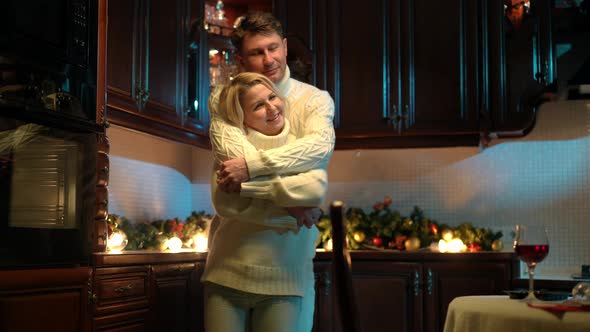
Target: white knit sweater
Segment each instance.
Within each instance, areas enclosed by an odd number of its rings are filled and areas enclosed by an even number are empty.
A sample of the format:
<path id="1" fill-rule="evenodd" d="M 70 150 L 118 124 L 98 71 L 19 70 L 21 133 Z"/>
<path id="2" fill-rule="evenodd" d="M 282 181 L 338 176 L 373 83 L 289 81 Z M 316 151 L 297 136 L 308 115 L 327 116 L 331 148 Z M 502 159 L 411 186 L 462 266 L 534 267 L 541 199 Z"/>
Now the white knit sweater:
<path id="1" fill-rule="evenodd" d="M 303 227 L 296 234 L 296 222 L 282 206 L 316 206 L 320 204 L 326 188 L 327 179 L 324 167 L 313 171 L 287 176 L 271 176 L 258 180 L 255 185 L 242 190 L 242 194 L 227 194 L 218 190 L 216 182 L 212 180 L 212 195 L 217 214 L 221 219 L 219 226 L 210 237 L 211 245 L 202 281 L 210 282 L 247 292 L 272 295 L 292 295 L 303 296 L 305 288 L 313 286 L 313 268 L 312 261 L 315 254 L 315 244 L 318 234 L 316 226 L 310 229 Z M 289 121 L 287 121 L 282 133 L 276 136 L 265 136 L 251 129 L 246 137 L 257 149 L 270 149 L 281 146 L 295 139 L 289 132 Z M 297 185 L 285 184 L 290 181 Z"/>

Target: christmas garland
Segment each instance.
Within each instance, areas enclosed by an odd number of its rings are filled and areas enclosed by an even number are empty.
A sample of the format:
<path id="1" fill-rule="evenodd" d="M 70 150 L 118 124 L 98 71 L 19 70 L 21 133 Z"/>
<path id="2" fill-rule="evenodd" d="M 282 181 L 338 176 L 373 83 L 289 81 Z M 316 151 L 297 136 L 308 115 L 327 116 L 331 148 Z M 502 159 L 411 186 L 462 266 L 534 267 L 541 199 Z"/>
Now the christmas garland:
<path id="1" fill-rule="evenodd" d="M 458 238 L 466 245 L 466 251 L 473 252 L 484 250 L 491 250 L 498 251 L 502 249 L 502 232 L 494 232 L 490 229 L 474 227 L 471 223 L 465 222 L 456 227 L 452 227 L 446 224 L 440 224 L 436 221 L 426 217 L 423 210 L 416 205 L 409 216 L 402 216 L 398 211 L 391 209 L 392 198 L 388 196 L 383 200 L 374 204 L 371 212 L 367 213 L 359 208 L 349 207 L 345 214 L 347 221 L 347 244 L 350 249 L 379 249 L 416 250 L 420 248 L 427 248 L 443 239 Z M 330 248 L 331 222 L 329 216 L 323 216 L 317 224 L 320 231 L 320 237 L 318 241 L 318 248 Z"/>
<path id="2" fill-rule="evenodd" d="M 114 214 L 110 214 L 107 219 L 108 231 L 109 239 L 113 232 L 120 231 L 124 232 L 128 241 L 125 250 L 138 250 L 142 249 L 165 250 L 166 242 L 173 237 L 178 237 L 182 242 L 184 247 L 191 248 L 193 244 L 193 237 L 199 233 L 204 233 L 208 222 L 212 219 L 211 215 L 207 214 L 203 211 L 198 212 L 194 211 L 184 221 L 177 218 L 162 220 L 157 220 L 150 222 L 131 222 L 125 217 Z"/>

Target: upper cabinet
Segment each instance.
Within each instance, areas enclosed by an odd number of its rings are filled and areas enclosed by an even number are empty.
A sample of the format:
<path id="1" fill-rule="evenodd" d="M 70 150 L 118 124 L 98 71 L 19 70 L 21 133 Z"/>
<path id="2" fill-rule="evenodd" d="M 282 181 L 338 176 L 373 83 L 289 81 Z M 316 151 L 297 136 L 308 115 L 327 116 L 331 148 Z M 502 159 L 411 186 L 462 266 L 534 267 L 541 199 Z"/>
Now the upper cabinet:
<path id="1" fill-rule="evenodd" d="M 517 1 L 513 0 L 452 0 L 438 1 L 416 0 L 378 0 L 367 2 L 348 0 L 304 0 L 300 1 L 274 0 L 175 0 L 173 4 L 163 0 L 122 0 L 109 2 L 107 76 L 108 119 L 113 123 L 206 148 L 210 146 L 208 139 L 209 114 L 207 100 L 214 87 L 228 81 L 239 69 L 230 37 L 236 19 L 249 10 L 271 11 L 282 21 L 288 43 L 288 63 L 293 77 L 328 91 L 335 101 L 336 148 L 393 148 L 477 145 L 491 133 L 523 134 L 533 125 L 540 95 L 554 80 L 554 73 L 550 17 L 550 0 Z"/>
<path id="2" fill-rule="evenodd" d="M 500 135 L 521 135 L 531 128 L 534 123 L 536 110 L 542 94 L 555 80 L 555 72 L 552 36 L 551 31 L 551 0 L 541 0 L 519 1 L 513 0 L 494 0 L 486 3 L 488 21 L 489 87 L 489 102 L 485 122 L 482 126 L 483 132 L 496 132 Z"/>
<path id="3" fill-rule="evenodd" d="M 188 25 L 191 1 L 185 0 L 176 0 L 172 2 L 165 0 L 142 1 L 138 0 L 121 0 L 108 2 L 107 57 L 106 69 L 107 75 L 107 116 L 110 122 L 134 129 L 172 139 L 188 142 L 206 147 L 208 143 L 206 132 L 202 127 L 186 125 L 189 111 L 187 92 Z"/>
<path id="4" fill-rule="evenodd" d="M 481 50 L 478 46 L 481 40 L 478 2 L 469 1 L 428 1 L 424 0 L 400 1 L 377 1 L 361 5 L 357 2 L 342 1 L 335 12 L 335 19 L 338 29 L 334 35 L 338 61 L 336 70 L 340 73 L 335 95 L 338 99 L 336 122 L 337 146 L 344 148 L 432 146 L 447 145 L 477 144 L 479 128 L 478 115 L 481 103 L 481 77 L 478 73 L 482 59 Z"/>

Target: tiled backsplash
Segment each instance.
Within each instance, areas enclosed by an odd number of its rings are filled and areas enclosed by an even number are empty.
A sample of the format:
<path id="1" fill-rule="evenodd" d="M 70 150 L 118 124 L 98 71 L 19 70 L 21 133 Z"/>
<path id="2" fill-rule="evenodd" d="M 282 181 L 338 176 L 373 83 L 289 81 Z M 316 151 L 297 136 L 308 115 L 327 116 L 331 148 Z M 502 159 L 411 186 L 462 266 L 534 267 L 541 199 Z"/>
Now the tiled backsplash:
<path id="1" fill-rule="evenodd" d="M 590 264 L 590 122 L 590 103 L 583 101 L 561 101 L 542 105 L 535 129 L 526 137 L 518 139 L 497 139 L 485 150 L 467 147 L 423 149 L 336 151 L 329 166 L 330 185 L 326 202 L 337 199 L 345 201 L 347 205 L 369 209 L 377 201 L 388 195 L 393 198 L 393 207 L 403 214 L 409 213 L 414 205 L 420 206 L 430 218 L 453 225 L 468 221 L 476 225 L 504 231 L 505 247 L 511 248 L 510 232 L 515 223 L 540 223 L 549 227 L 551 250 L 546 260 L 539 265 L 537 272 L 539 276 L 560 277 L 579 271 L 580 264 Z M 212 162 L 211 152 L 113 126 L 108 131 L 111 142 L 110 212 L 124 215 L 133 220 L 148 220 L 167 217 L 187 217 L 193 209 L 214 212 L 210 202 L 209 188 Z"/>

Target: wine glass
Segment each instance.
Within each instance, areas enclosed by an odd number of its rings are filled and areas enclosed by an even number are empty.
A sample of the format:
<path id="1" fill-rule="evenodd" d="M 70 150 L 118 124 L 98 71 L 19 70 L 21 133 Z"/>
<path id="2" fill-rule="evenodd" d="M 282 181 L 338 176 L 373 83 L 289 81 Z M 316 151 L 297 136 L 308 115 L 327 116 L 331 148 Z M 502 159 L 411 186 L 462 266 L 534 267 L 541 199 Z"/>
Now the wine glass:
<path id="1" fill-rule="evenodd" d="M 549 247 L 547 232 L 545 227 L 536 225 L 516 225 L 516 237 L 514 243 L 515 252 L 520 259 L 527 264 L 529 275 L 529 287 L 528 294 L 524 301 L 529 302 L 537 299 L 534 293 L 533 278 L 534 280 L 534 272 L 536 265 L 544 259 L 548 255 Z"/>

